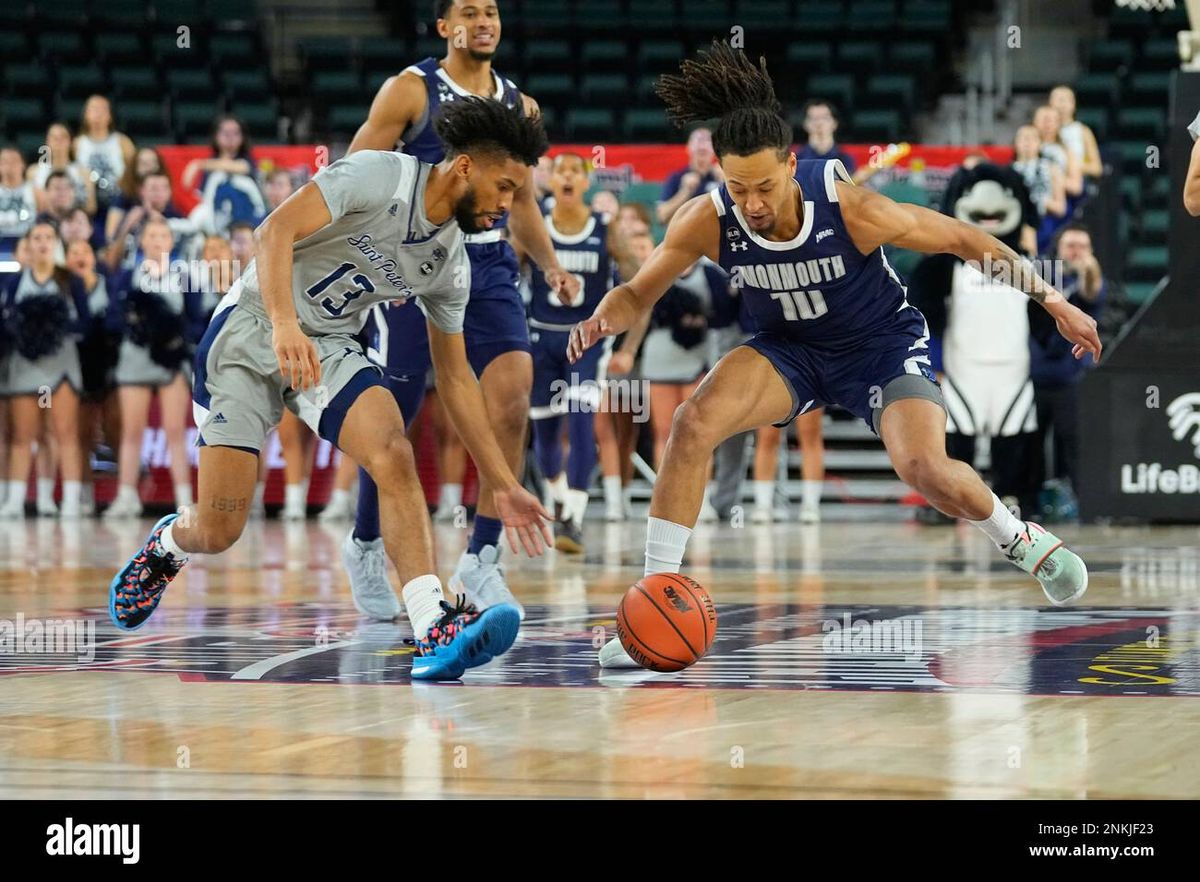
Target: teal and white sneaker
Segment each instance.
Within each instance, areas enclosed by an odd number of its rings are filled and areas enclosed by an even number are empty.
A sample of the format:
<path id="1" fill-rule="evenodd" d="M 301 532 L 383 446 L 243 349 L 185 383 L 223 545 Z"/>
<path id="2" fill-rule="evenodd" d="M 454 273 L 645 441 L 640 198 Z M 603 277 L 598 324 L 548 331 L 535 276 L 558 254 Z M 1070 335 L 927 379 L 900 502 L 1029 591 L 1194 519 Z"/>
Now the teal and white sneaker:
<path id="1" fill-rule="evenodd" d="M 1063 541 L 1035 522 L 1025 521 L 1026 528 L 1004 552 L 1006 557 L 1014 564 L 1037 579 L 1047 597 L 1053 605 L 1063 606 L 1083 596 L 1088 587 L 1088 572 L 1085 564 L 1079 556 L 1067 549 Z"/>
<path id="2" fill-rule="evenodd" d="M 413 680 L 458 680 L 467 669 L 485 664 L 508 650 L 515 640 L 521 621 L 516 608 L 508 604 L 501 604 L 480 612 L 460 595 L 456 607 L 442 600 L 443 615 L 416 644 L 416 653 L 410 674 Z"/>
<path id="3" fill-rule="evenodd" d="M 501 604 L 511 605 L 516 609 L 521 621 L 525 616 L 525 611 L 506 584 L 503 567 L 499 562 L 499 550 L 497 546 L 489 545 L 481 548 L 478 554 L 463 552 L 455 571 L 449 581 L 449 588 L 452 593 L 465 595 L 468 601 L 482 611 Z"/>

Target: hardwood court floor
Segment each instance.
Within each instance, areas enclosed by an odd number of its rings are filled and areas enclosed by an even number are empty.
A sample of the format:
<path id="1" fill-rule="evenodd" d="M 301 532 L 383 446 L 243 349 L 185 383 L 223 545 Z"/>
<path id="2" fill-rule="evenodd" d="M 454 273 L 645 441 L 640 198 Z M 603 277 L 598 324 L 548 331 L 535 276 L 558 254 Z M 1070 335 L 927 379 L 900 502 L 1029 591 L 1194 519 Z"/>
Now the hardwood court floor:
<path id="1" fill-rule="evenodd" d="M 352 609 L 337 551 L 345 528 L 255 523 L 231 552 L 189 566 L 147 628 L 122 636 L 107 623 L 106 590 L 113 571 L 143 539 L 149 520 L 116 529 L 96 521 L 70 526 L 33 520 L 0 526 L 0 797 L 582 796 L 587 797 L 1199 797 L 1200 771 L 1193 740 L 1200 723 L 1200 532 L 1193 528 L 1064 528 L 1062 532 L 1091 565 L 1090 591 L 1074 609 L 1051 609 L 1033 581 L 1003 561 L 972 529 L 827 522 L 822 525 L 699 529 L 685 570 L 709 588 L 719 605 L 719 634 L 709 656 L 683 674 L 599 673 L 592 645 L 612 634 L 616 601 L 641 570 L 642 524 L 589 525 L 587 558 L 510 562 L 510 582 L 529 607 L 522 638 L 507 656 L 453 684 L 410 684 L 406 626 L 365 622 Z M 93 649 L 37 646 L 29 622 L 59 618 L 95 628 Z M 463 531 L 440 527 L 441 565 L 447 575 L 463 542 Z"/>

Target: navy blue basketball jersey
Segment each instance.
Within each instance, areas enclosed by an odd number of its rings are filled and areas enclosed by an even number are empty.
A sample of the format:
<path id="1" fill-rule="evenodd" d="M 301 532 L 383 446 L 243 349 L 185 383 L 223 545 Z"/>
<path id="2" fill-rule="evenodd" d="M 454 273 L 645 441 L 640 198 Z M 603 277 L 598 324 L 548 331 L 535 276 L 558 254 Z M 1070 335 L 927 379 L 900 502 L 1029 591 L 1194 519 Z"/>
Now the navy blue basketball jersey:
<path id="1" fill-rule="evenodd" d="M 452 101 L 458 97 L 466 97 L 472 94 L 457 84 L 441 66 L 437 58 L 431 57 L 406 68 L 403 72 L 417 75 L 423 79 L 427 93 L 427 105 L 420 118 L 402 133 L 398 148 L 401 152 L 415 156 L 422 161 L 432 164 L 440 163 L 445 155 L 445 149 L 432 124 L 442 104 Z M 514 83 L 493 70 L 492 75 L 495 86 L 494 93 L 490 96 L 510 107 L 523 108 L 521 93 Z M 506 224 L 507 214 L 493 225 L 492 230 L 502 229 Z"/>
<path id="2" fill-rule="evenodd" d="M 791 242 L 770 241 L 751 231 L 724 185 L 710 194 L 717 209 L 721 230 L 719 263 L 740 293 L 755 328 L 800 340 L 837 344 L 870 335 L 888 323 L 897 311 L 907 306 L 906 290 L 879 247 L 865 256 L 856 248 L 845 227 L 834 181 L 852 181 L 840 160 L 798 161 L 795 178 L 802 192 L 803 208 L 800 232 Z"/>
<path id="3" fill-rule="evenodd" d="M 560 265 L 577 276 L 580 282 L 580 293 L 571 305 L 563 305 L 557 293 L 548 286 L 541 270 L 534 265 L 531 273 L 530 286 L 532 295 L 529 310 L 531 327 L 556 330 L 569 330 L 573 325 L 590 317 L 603 297 L 613 286 L 613 281 L 616 277 L 615 262 L 607 247 L 609 217 L 594 211 L 581 231 L 570 236 L 556 230 L 550 212 L 545 215 L 548 232 Z"/>

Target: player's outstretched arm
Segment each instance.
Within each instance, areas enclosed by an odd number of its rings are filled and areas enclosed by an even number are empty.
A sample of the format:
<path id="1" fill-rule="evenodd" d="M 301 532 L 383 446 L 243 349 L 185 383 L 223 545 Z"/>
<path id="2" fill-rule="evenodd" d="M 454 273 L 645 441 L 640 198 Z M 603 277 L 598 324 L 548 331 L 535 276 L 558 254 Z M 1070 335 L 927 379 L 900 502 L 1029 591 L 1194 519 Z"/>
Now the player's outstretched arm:
<path id="1" fill-rule="evenodd" d="M 1098 361 L 1102 347 L 1097 333 L 1095 320 L 1071 304 L 1039 275 L 1031 263 L 1001 241 L 971 225 L 921 206 L 897 203 L 880 194 L 838 181 L 837 190 L 847 230 L 860 252 L 866 254 L 887 243 L 927 254 L 950 253 L 973 264 L 991 278 L 1018 289 L 1040 304 L 1054 317 L 1060 333 L 1074 344 L 1073 352 L 1078 359 L 1090 351 Z"/>
<path id="2" fill-rule="evenodd" d="M 300 327 L 292 291 L 293 243 L 314 233 L 331 222 L 331 214 L 322 192 L 316 184 L 309 182 L 290 197 L 264 220 L 255 231 L 255 262 L 264 308 L 273 326 L 273 346 L 283 376 L 288 379 L 293 389 L 305 389 L 320 382 L 320 363 L 315 346 Z"/>
<path id="3" fill-rule="evenodd" d="M 719 245 L 719 227 L 715 206 L 708 195 L 693 198 L 678 211 L 668 227 L 665 237 L 630 280 L 609 291 L 598 305 L 592 316 L 573 327 L 568 346 L 568 357 L 573 363 L 602 337 L 620 334 L 632 327 L 650 311 L 654 304 L 684 271 L 704 255 L 717 260 Z"/>
<path id="4" fill-rule="evenodd" d="M 421 114 L 427 99 L 424 85 L 416 75 L 402 73 L 387 79 L 380 88 L 373 101 L 366 121 L 360 126 L 349 147 L 348 154 L 364 149 L 393 150 L 408 125 Z"/>
<path id="5" fill-rule="evenodd" d="M 553 518 L 537 499 L 522 487 L 512 473 L 491 428 L 481 388 L 467 359 L 462 333 L 445 333 L 432 322 L 427 322 L 430 350 L 437 381 L 439 396 L 456 431 L 462 439 L 484 480 L 493 487 L 497 511 L 504 524 L 510 547 L 515 552 L 522 547 L 529 556 L 537 556 L 554 543 L 547 522 Z"/>

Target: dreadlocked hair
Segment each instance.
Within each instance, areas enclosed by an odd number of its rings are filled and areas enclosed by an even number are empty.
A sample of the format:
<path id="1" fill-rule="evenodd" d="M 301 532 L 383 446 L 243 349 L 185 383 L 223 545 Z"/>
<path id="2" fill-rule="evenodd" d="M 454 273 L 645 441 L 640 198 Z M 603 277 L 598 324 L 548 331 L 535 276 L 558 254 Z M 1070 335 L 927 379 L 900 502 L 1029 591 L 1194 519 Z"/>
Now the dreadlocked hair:
<path id="1" fill-rule="evenodd" d="M 470 96 L 458 98 L 445 104 L 434 123 L 436 133 L 446 146 L 447 156 L 476 153 L 489 153 L 507 155 L 532 167 L 549 146 L 540 114 L 532 116 L 524 114 L 520 107 L 511 108 L 493 99 Z"/>
<path id="2" fill-rule="evenodd" d="M 718 156 L 729 154 L 744 156 L 772 147 L 783 160 L 792 142 L 792 128 L 784 118 L 763 58 L 756 65 L 740 50 L 732 48 L 727 42 L 714 40 L 711 49 L 681 63 L 680 74 L 661 75 L 655 90 L 666 105 L 669 118 L 680 128 L 698 122 L 717 121 L 713 131 L 713 147 Z"/>

